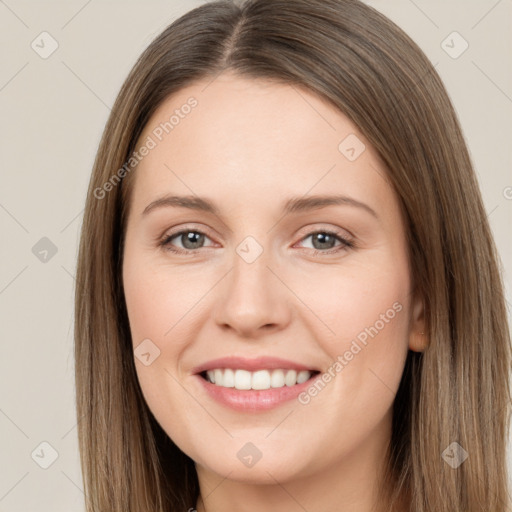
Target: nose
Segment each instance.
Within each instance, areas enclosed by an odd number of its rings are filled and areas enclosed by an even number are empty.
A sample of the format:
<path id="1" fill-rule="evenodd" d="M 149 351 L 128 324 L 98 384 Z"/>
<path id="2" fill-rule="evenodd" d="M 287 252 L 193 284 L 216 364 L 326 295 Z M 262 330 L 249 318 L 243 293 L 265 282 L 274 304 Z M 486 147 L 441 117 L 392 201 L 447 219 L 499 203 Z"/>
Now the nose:
<path id="1" fill-rule="evenodd" d="M 254 262 L 249 263 L 236 253 L 233 259 L 233 268 L 223 280 L 214 316 L 215 323 L 225 331 L 231 331 L 241 338 L 257 339 L 272 332 L 282 330 L 289 324 L 291 316 L 290 305 L 290 293 L 279 275 L 279 271 L 268 256 L 265 250 Z"/>

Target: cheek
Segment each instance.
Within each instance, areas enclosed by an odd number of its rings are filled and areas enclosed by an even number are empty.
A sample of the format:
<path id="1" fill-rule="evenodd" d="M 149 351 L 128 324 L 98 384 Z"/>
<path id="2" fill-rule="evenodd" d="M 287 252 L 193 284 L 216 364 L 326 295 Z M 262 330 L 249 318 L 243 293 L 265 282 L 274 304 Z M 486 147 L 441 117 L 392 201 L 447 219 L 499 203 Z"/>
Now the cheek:
<path id="1" fill-rule="evenodd" d="M 179 361 L 191 338 L 190 319 L 193 298 L 186 283 L 181 283 L 177 272 L 147 271 L 128 261 L 124 278 L 125 295 L 134 351 L 135 365 L 138 381 L 146 403 L 163 430 L 173 439 L 180 441 L 180 446 L 189 446 L 189 427 L 184 418 L 197 416 L 197 411 L 193 409 L 195 404 L 181 383 L 183 376 L 180 372 Z M 144 356 L 149 352 L 150 356 Z"/>
<path id="2" fill-rule="evenodd" d="M 123 275 L 125 295 L 134 347 L 144 339 L 148 338 L 158 340 L 160 349 L 166 348 L 179 350 L 184 336 L 177 335 L 190 325 L 190 319 L 193 315 L 194 306 L 201 294 L 202 287 L 200 277 L 194 278 L 192 272 L 181 272 L 175 269 L 171 270 L 150 260 L 127 259 L 124 269 Z"/>
<path id="3" fill-rule="evenodd" d="M 324 369 L 324 379 L 315 390 L 312 385 L 303 396 L 303 404 L 311 406 L 314 414 L 324 414 L 327 401 L 334 416 L 346 418 L 342 428 L 358 424 L 361 430 L 370 429 L 382 419 L 392 404 L 401 379 L 408 349 L 409 316 L 410 312 L 410 282 L 406 257 L 393 260 L 384 256 L 374 264 L 332 272 L 322 280 L 316 280 L 313 288 L 313 277 L 301 281 L 299 294 L 307 294 L 309 307 L 322 321 L 321 325 L 315 317 L 309 325 L 326 334 L 317 338 L 324 352 L 328 354 L 330 361 Z M 360 423 L 361 418 L 366 418 L 365 427 Z"/>
<path id="4" fill-rule="evenodd" d="M 193 345 L 208 318 L 205 309 L 211 298 L 210 294 L 218 278 L 218 273 L 211 272 L 207 275 L 203 272 L 184 267 L 172 266 L 139 251 L 127 249 L 123 266 L 123 283 L 134 352 L 136 372 L 143 395 L 150 409 L 171 437 L 180 439 L 187 436 L 186 421 L 175 421 L 187 417 L 187 411 L 194 407 L 195 403 L 182 384 L 187 382 L 189 366 L 184 367 L 185 356 Z M 150 357 L 137 357 L 150 352 Z"/>
<path id="5" fill-rule="evenodd" d="M 402 330 L 408 326 L 407 311 L 409 304 L 410 283 L 407 262 L 404 257 L 394 261 L 385 254 L 376 253 L 361 263 L 355 259 L 344 264 L 320 266 L 300 270 L 281 268 L 282 281 L 287 282 L 294 293 L 300 300 L 295 306 L 297 310 L 302 310 L 301 319 L 306 320 L 316 336 L 317 341 L 324 342 L 331 348 L 338 346 L 342 349 L 345 344 L 358 336 L 364 341 L 366 329 L 376 324 L 378 332 Z"/>

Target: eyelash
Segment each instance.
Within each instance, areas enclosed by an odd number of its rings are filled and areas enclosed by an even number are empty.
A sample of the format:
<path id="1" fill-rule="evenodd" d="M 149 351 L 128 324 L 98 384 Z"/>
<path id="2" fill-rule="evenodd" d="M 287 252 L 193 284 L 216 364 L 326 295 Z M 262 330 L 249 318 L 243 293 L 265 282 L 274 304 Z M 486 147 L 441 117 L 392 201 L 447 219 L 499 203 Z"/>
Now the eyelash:
<path id="1" fill-rule="evenodd" d="M 356 244 L 344 237 L 338 232 L 327 230 L 317 230 L 311 232 L 301 239 L 301 242 L 316 234 L 324 234 L 332 236 L 341 242 L 341 244 L 335 248 L 324 250 L 312 249 L 315 253 L 326 254 L 331 254 L 341 252 L 341 251 L 355 248 Z M 187 233 L 195 233 L 207 236 L 203 231 L 194 229 L 185 229 L 165 236 L 158 244 L 163 250 L 178 254 L 191 255 L 198 252 L 199 249 L 191 250 L 175 248 L 170 245 L 171 240 Z"/>

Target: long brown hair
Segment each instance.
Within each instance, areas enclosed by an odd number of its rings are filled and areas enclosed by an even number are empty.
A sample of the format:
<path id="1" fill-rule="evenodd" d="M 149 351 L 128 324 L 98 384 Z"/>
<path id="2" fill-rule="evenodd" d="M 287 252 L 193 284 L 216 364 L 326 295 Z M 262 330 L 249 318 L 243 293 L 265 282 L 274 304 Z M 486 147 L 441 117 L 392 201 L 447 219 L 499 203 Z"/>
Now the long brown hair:
<path id="1" fill-rule="evenodd" d="M 199 490 L 194 462 L 179 450 L 156 422 L 144 400 L 137 380 L 121 276 L 123 243 L 133 172 L 122 172 L 147 121 L 166 97 L 202 78 L 213 79 L 225 69 L 250 78 L 262 78 L 303 87 L 325 99 L 351 119 L 374 146 L 388 168 L 388 179 L 398 193 L 407 227 L 414 288 L 424 300 L 428 347 L 423 353 L 409 352 L 394 408 L 393 427 L 385 485 L 391 504 L 406 499 L 408 509 L 417 512 L 502 512 L 508 509 L 505 450 L 508 433 L 510 341 L 498 258 L 475 175 L 454 109 L 435 69 L 417 45 L 389 19 L 358 0 L 252 0 L 237 2 L 227 0 L 206 3 L 173 22 L 141 55 L 119 93 L 101 140 L 89 186 L 80 241 L 76 289 L 75 326 L 76 387 L 79 445 L 88 512 L 166 512 L 194 508 Z M 470 455 L 456 470 L 446 463 L 441 453 L 455 441 Z"/>

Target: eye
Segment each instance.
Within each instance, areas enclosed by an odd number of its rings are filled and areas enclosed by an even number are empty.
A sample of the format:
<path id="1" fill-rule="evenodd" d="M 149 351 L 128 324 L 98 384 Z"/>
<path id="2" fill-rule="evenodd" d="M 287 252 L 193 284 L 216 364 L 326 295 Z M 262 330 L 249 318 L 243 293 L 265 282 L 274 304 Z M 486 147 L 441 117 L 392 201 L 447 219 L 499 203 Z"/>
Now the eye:
<path id="1" fill-rule="evenodd" d="M 199 230 L 185 229 L 174 233 L 167 235 L 159 242 L 159 246 L 168 251 L 180 254 L 188 254 L 193 253 L 204 246 L 205 240 L 211 240 L 205 233 Z M 355 247 L 355 243 L 344 237 L 341 233 L 325 230 L 319 230 L 310 233 L 305 237 L 301 239 L 301 243 L 310 238 L 311 238 L 313 247 L 311 248 L 317 253 L 328 254 L 340 252 L 347 249 Z M 175 239 L 181 242 L 181 247 L 176 247 L 173 242 Z"/>
<path id="2" fill-rule="evenodd" d="M 210 238 L 206 234 L 198 230 L 185 229 L 173 234 L 165 236 L 159 244 L 162 247 L 166 250 L 177 253 L 187 253 L 192 252 L 201 247 L 205 240 Z M 172 241 L 175 239 L 179 240 L 182 244 L 182 248 L 173 246 Z"/>
<path id="3" fill-rule="evenodd" d="M 339 233 L 325 230 L 319 230 L 309 234 L 300 241 L 302 242 L 310 238 L 311 238 L 313 247 L 311 248 L 318 252 L 326 254 L 339 252 L 346 249 L 355 247 L 354 243 L 343 236 Z M 336 242 L 340 243 L 336 246 Z"/>

